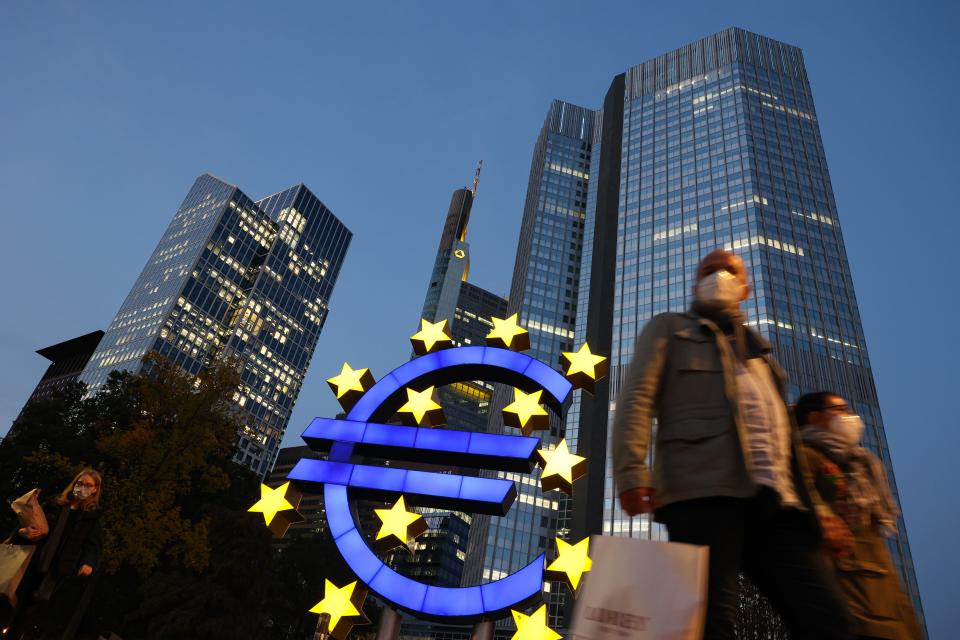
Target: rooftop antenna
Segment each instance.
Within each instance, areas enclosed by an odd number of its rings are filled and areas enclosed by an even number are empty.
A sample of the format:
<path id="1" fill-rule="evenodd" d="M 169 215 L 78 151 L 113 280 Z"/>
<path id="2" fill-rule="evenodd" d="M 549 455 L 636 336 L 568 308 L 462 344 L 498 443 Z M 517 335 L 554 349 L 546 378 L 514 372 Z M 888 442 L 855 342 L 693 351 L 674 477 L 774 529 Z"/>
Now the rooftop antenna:
<path id="1" fill-rule="evenodd" d="M 472 191 L 472 195 L 475 199 L 477 191 L 481 169 L 482 168 L 483 160 L 481 159 L 478 163 L 473 182 Z"/>

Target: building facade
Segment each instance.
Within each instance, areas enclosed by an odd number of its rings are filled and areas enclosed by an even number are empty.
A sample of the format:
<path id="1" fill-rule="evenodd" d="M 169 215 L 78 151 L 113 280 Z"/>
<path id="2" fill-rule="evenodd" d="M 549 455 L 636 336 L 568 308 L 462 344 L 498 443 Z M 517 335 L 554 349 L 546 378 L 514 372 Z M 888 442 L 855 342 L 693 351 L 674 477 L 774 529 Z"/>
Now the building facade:
<path id="1" fill-rule="evenodd" d="M 492 317 L 506 317 L 507 303 L 504 298 L 466 281 L 469 274 L 469 245 L 466 240 L 469 220 L 476 193 L 476 178 L 473 189 L 461 188 L 453 192 L 445 220 L 421 316 L 425 320 L 432 322 L 446 321 L 455 346 L 482 345 L 493 326 Z M 391 563 L 399 572 L 427 584 L 450 587 L 459 586 L 463 579 L 467 546 L 474 516 L 461 512 L 437 509 L 420 509 L 430 529 L 417 539 L 412 553 L 401 550 L 392 554 Z M 485 381 L 478 380 L 446 385 L 438 389 L 438 400 L 443 408 L 447 424 L 446 429 L 473 431 L 486 431 L 493 385 Z M 418 624 L 411 621 L 405 627 L 408 633 L 420 635 L 438 632 L 439 626 Z M 469 469 L 457 469 L 456 473 L 471 474 L 477 471 Z"/>
<path id="2" fill-rule="evenodd" d="M 351 231 L 302 184 L 255 202 L 234 186 L 206 174 L 196 180 L 79 378 L 93 391 L 106 380 L 112 370 L 140 371 L 145 354 L 153 350 L 191 374 L 197 374 L 220 358 L 235 357 L 244 365 L 236 398 L 244 422 L 237 440 L 237 460 L 264 475 L 272 466 L 328 311 L 329 300 L 352 237 Z"/>
<path id="3" fill-rule="evenodd" d="M 48 398 L 62 390 L 68 385 L 77 381 L 81 373 L 93 354 L 104 335 L 104 331 L 98 330 L 37 350 L 37 353 L 51 362 L 26 403 Z"/>
<path id="4" fill-rule="evenodd" d="M 553 101 L 534 148 L 507 310 L 508 314 L 518 313 L 520 322 L 529 332 L 531 347 L 528 354 L 560 370 L 560 352 L 573 350 L 584 223 L 586 213 L 595 114 L 591 110 L 561 101 Z M 525 566 L 543 552 L 552 555 L 559 526 L 558 516 L 568 505 L 566 497 L 556 491 L 544 493 L 540 490 L 537 470 L 530 474 L 496 473 L 497 477 L 514 480 L 519 495 L 506 516 L 499 518 L 476 516 L 470 540 L 464 584 L 474 584 L 499 579 Z M 488 429 L 494 433 L 516 431 L 503 425 L 501 409 L 512 401 L 512 389 L 498 384 L 493 396 Z M 553 447 L 564 435 L 564 422 L 552 415 L 550 429 L 539 433 L 545 447 Z M 556 620 L 562 607 L 561 592 L 555 584 L 548 583 L 551 620 Z"/>
<path id="5" fill-rule="evenodd" d="M 636 66 L 614 78 L 602 107 L 602 124 L 594 142 L 576 325 L 577 342 L 588 339 L 596 352 L 610 353 L 610 376 L 593 398 L 577 392 L 569 416 L 567 432 L 591 465 L 580 491 L 592 497 L 574 501 L 573 535 L 595 533 L 665 540 L 666 533 L 646 516 L 631 518 L 620 511 L 607 454 L 607 439 L 621 379 L 632 358 L 635 340 L 647 321 L 657 313 L 687 310 L 699 257 L 723 246 L 744 258 L 754 288 L 745 308 L 749 323 L 773 343 L 775 356 L 789 373 L 791 397 L 815 390 L 831 390 L 847 398 L 866 423 L 865 444 L 884 461 L 895 496 L 896 486 L 813 99 L 801 51 L 795 47 L 733 27 Z M 923 612 L 903 518 L 890 547 L 921 619 Z"/>

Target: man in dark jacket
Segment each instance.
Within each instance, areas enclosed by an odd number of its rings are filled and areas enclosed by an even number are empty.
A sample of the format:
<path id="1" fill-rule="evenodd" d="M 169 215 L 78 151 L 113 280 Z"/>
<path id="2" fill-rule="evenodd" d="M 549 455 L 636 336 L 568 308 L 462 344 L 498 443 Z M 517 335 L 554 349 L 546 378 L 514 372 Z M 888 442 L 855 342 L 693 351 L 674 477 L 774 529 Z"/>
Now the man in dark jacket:
<path id="1" fill-rule="evenodd" d="M 835 520 L 840 520 L 852 543 L 850 550 L 828 554 L 854 620 L 854 630 L 858 638 L 872 639 L 921 640 L 922 634 L 914 610 L 894 567 L 885 538 L 896 534 L 898 510 L 887 481 L 885 469 L 878 458 L 860 445 L 864 424 L 852 411 L 844 398 L 830 392 L 818 392 L 802 396 L 795 407 L 806 459 L 816 492 Z"/>
<path id="2" fill-rule="evenodd" d="M 848 638 L 849 620 L 837 588 L 817 548 L 822 538 L 815 513 L 823 507 L 814 503 L 805 482 L 797 432 L 784 402 L 785 376 L 770 354 L 770 344 L 747 326 L 739 305 L 750 295 L 746 271 L 740 257 L 719 249 L 706 256 L 698 266 L 693 304 L 687 314 L 665 313 L 651 319 L 638 339 L 633 361 L 622 383 L 613 426 L 612 451 L 615 480 L 623 510 L 632 515 L 654 512 L 656 520 L 666 525 L 671 541 L 710 546 L 706 639 L 733 639 L 738 602 L 738 572 L 743 572 L 765 593 L 784 619 L 794 640 Z M 652 471 L 648 466 L 653 418 L 657 418 Z"/>

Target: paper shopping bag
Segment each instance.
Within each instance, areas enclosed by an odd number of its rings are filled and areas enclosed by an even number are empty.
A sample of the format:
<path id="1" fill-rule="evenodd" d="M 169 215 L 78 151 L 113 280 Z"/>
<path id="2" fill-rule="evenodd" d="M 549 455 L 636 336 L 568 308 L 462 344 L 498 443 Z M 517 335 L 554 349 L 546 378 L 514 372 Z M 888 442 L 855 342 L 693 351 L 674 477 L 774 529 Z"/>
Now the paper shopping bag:
<path id="1" fill-rule="evenodd" d="M 637 639 L 642 640 L 698 640 L 702 637 L 705 617 L 709 548 L 693 545 L 605 536 L 592 536 L 589 544 L 592 567 L 576 600 L 571 627 L 571 640 Z"/>
<path id="2" fill-rule="evenodd" d="M 41 535 L 46 535 L 49 531 L 48 523 L 43 510 L 38 500 L 39 490 L 35 488 L 12 502 L 11 507 L 17 516 L 21 527 L 29 532 Z"/>
<path id="3" fill-rule="evenodd" d="M 0 544 L 0 595 L 4 596 L 12 605 L 16 606 L 16 591 L 25 573 L 35 549 L 34 545 L 22 545 Z"/>

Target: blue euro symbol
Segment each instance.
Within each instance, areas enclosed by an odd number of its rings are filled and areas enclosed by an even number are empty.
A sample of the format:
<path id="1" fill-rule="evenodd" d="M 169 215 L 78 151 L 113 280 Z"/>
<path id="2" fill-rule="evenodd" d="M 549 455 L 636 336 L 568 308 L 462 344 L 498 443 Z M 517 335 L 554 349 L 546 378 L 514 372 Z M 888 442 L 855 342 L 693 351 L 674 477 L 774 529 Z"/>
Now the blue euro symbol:
<path id="1" fill-rule="evenodd" d="M 510 575 L 486 584 L 469 587 L 443 587 L 428 585 L 401 575 L 383 563 L 367 545 L 357 527 L 350 505 L 350 497 L 392 500 L 403 494 L 410 504 L 504 516 L 517 496 L 513 481 L 353 463 L 353 455 L 464 467 L 530 473 L 539 438 L 419 428 L 383 424 L 403 403 L 407 386 L 416 390 L 470 380 L 485 380 L 507 384 L 529 392 L 542 390 L 545 404 L 561 417 L 568 403 L 572 384 L 556 370 L 524 354 L 494 347 L 476 346 L 442 350 L 410 360 L 381 379 L 361 397 L 343 420 L 316 418 L 301 436 L 312 449 L 328 453 L 327 460 L 301 459 L 287 477 L 302 484 L 323 485 L 325 510 L 329 530 L 343 558 L 358 578 L 383 599 L 422 618 L 457 623 L 491 617 L 541 597 L 544 577 L 544 555 Z"/>

